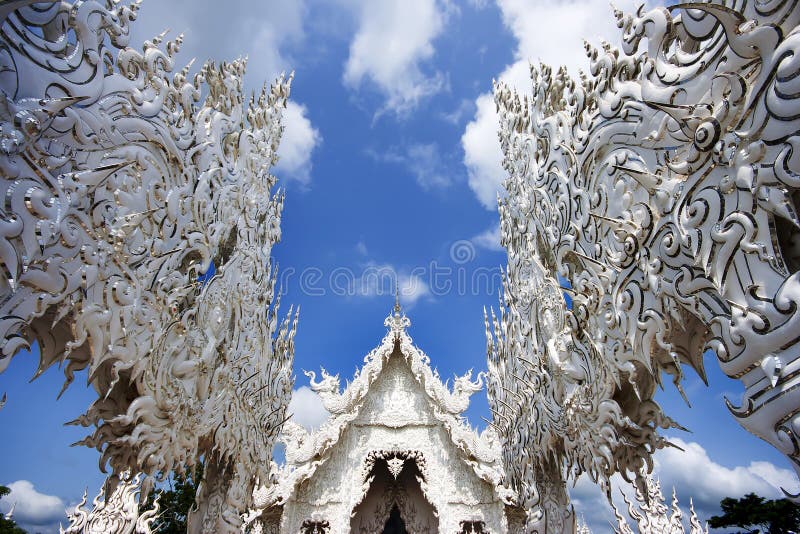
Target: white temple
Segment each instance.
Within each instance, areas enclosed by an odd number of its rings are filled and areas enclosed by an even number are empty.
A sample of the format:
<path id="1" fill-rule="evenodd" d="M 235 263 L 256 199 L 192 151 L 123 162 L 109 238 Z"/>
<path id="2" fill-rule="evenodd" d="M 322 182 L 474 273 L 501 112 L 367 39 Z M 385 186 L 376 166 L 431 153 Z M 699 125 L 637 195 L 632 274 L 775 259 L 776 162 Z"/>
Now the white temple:
<path id="1" fill-rule="evenodd" d="M 397 306 L 386 322 L 389 332 L 341 394 L 337 376 L 310 377 L 332 418 L 316 432 L 283 421 L 291 394 L 296 313 L 280 321 L 272 247 L 279 241 L 283 196 L 269 171 L 276 162 L 291 75 L 248 98 L 243 87 L 245 61 L 207 62 L 196 72 L 176 65 L 183 36 L 165 42 L 166 31 L 136 47 L 129 40 L 140 2 L 0 0 L 0 314 L 0 374 L 15 356 L 38 344 L 38 376 L 57 363 L 64 368 L 66 387 L 83 371 L 98 396 L 72 423 L 93 429 L 78 443 L 97 449 L 111 476 L 89 512 L 78 506 L 65 533 L 150 533 L 158 513 L 138 509 L 160 476 L 191 471 L 203 458 L 205 471 L 187 525 L 188 534 L 265 533 L 493 532 L 568 534 L 579 532 L 566 486 L 583 474 L 607 491 L 615 474 L 635 483 L 639 510 L 627 508 L 642 534 L 683 534 L 676 499 L 670 512 L 650 474 L 654 452 L 669 445 L 663 431 L 681 426 L 656 404 L 655 392 L 666 378 L 682 390 L 683 370 L 691 367 L 705 380 L 705 353 L 714 352 L 721 370 L 744 387 L 741 403 L 725 402 L 742 426 L 786 455 L 800 472 L 800 0 L 714 0 L 613 12 L 622 34 L 619 46 L 585 44 L 589 69 L 574 79 L 565 67 L 533 66 L 530 94 L 498 82 L 495 89 L 505 179 L 499 205 L 501 243 L 509 255 L 499 312 L 486 314 L 488 372 L 473 382 L 469 373 L 446 388 L 406 332 L 409 322 Z M 478 435 L 462 419 L 471 395 L 485 384 L 494 418 L 490 429 Z M 286 466 L 270 465 L 278 432 L 286 448 Z M 617 510 L 618 532 L 633 533 Z M 689 532 L 703 530 L 692 512 Z"/>
<path id="2" fill-rule="evenodd" d="M 481 374 L 474 383 L 470 373 L 455 379 L 450 391 L 429 364 L 429 358 L 414 345 L 406 329 L 411 323 L 396 304 L 393 314 L 384 321 L 389 330 L 378 347 L 370 352 L 351 383 L 340 394 L 338 377 L 322 372 L 322 379 L 317 382 L 315 373 L 309 373 L 312 389 L 318 393 L 331 416 L 319 430 L 308 432 L 295 422 L 286 422 L 280 439 L 286 446 L 286 465 L 276 469 L 271 483 L 254 492 L 255 509 L 247 519 L 251 532 L 278 533 L 437 533 L 494 533 L 519 532 L 514 526 L 523 516 L 514 505 L 514 494 L 504 486 L 500 444 L 491 427 L 479 434 L 468 426 L 461 414 L 468 408 L 470 396 L 483 387 Z"/>

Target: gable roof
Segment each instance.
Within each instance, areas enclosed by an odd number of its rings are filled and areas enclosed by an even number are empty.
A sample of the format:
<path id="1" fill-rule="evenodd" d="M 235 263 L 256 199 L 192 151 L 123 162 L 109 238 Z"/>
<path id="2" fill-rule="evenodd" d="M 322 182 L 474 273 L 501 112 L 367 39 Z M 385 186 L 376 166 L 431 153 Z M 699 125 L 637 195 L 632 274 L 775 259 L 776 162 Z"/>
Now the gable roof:
<path id="1" fill-rule="evenodd" d="M 312 389 L 321 397 L 324 406 L 331 416 L 319 429 L 309 432 L 293 421 L 286 422 L 278 440 L 286 444 L 286 466 L 277 468 L 271 484 L 256 490 L 254 497 L 255 507 L 259 509 L 275 505 L 281 505 L 291 498 L 299 484 L 312 477 L 316 470 L 329 459 L 332 451 L 347 428 L 360 414 L 369 391 L 383 371 L 390 357 L 397 351 L 403 356 L 403 360 L 431 406 L 434 419 L 445 429 L 461 460 L 468 464 L 479 478 L 490 484 L 499 500 L 511 505 L 514 493 L 502 485 L 504 475 L 501 460 L 501 447 L 495 431 L 490 427 L 479 434 L 467 424 L 461 414 L 468 408 L 471 395 L 483 388 L 483 372 L 473 383 L 471 370 L 461 377 L 456 377 L 451 391 L 443 384 L 437 372 L 431 369 L 429 357 L 416 347 L 406 330 L 411 321 L 400 311 L 399 305 L 395 305 L 394 311 L 383 321 L 388 331 L 379 345 L 366 355 L 362 369 L 357 370 L 352 380 L 340 394 L 339 375 L 330 375 L 322 368 L 319 382 L 314 372 L 306 372 Z"/>

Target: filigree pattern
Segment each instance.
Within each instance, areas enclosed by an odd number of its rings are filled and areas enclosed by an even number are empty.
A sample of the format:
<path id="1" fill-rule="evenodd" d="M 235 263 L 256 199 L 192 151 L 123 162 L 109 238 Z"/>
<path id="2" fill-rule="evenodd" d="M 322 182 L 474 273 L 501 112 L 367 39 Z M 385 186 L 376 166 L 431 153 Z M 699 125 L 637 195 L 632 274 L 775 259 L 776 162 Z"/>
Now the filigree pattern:
<path id="1" fill-rule="evenodd" d="M 67 528 L 59 527 L 60 534 L 105 534 L 111 532 L 122 534 L 152 534 L 151 526 L 157 517 L 159 510 L 158 495 L 155 500 L 153 508 L 143 513 L 139 514 L 139 496 L 141 492 L 140 482 L 141 474 L 131 478 L 128 473 L 123 473 L 116 481 L 116 486 L 112 488 L 111 496 L 105 499 L 107 488 L 103 488 L 94 500 L 92 510 L 87 511 L 85 507 L 87 502 L 87 492 L 85 492 L 81 501 L 69 515 L 69 524 Z"/>
<path id="2" fill-rule="evenodd" d="M 330 522 L 321 517 L 314 517 L 304 521 L 301 526 L 301 534 L 330 534 Z M 318 516 L 318 513 L 313 515 Z"/>
<path id="3" fill-rule="evenodd" d="M 368 453 L 364 463 L 363 474 L 365 481 L 374 468 L 376 461 L 381 460 L 386 461 L 393 476 L 396 480 L 406 461 L 410 461 L 414 463 L 424 478 L 429 476 L 424 455 L 420 451 L 408 450 L 373 450 Z"/>
<path id="4" fill-rule="evenodd" d="M 405 330 L 410 324 L 410 320 L 397 311 L 385 319 L 384 324 L 389 330 L 391 335 L 386 336 L 380 346 L 369 353 L 364 359 L 365 366 L 357 372 L 344 392 L 339 393 L 340 383 L 338 375 L 331 375 L 323 368 L 321 372 L 322 379 L 316 382 L 316 373 L 312 371 L 304 372 L 309 377 L 311 388 L 321 397 L 325 409 L 332 414 L 348 413 L 365 395 L 370 383 L 378 375 L 381 368 L 377 363 L 377 354 L 390 355 L 396 340 L 409 344 L 414 351 L 418 351 Z M 462 376 L 454 378 L 452 392 L 444 387 L 437 387 L 441 380 L 436 371 L 431 369 L 428 356 L 419 351 L 419 358 L 412 358 L 415 372 L 420 373 L 428 393 L 447 414 L 461 415 L 469 405 L 471 395 L 483 388 L 482 373 L 478 376 L 476 381 L 472 382 L 472 369 Z"/>
<path id="5" fill-rule="evenodd" d="M 416 380 L 420 382 L 426 394 L 436 405 L 435 417 L 449 428 L 454 441 L 480 461 L 490 463 L 497 457 L 493 430 L 481 436 L 471 430 L 459 416 L 468 406 L 470 396 L 482 387 L 481 377 L 475 382 L 471 382 L 471 372 L 455 379 L 452 392 L 444 385 L 436 372 L 431 369 L 429 357 L 413 344 L 413 340 L 405 330 L 411 323 L 405 315 L 396 312 L 385 319 L 384 323 L 389 331 L 380 344 L 364 358 L 365 365 L 357 371 L 343 393 L 339 393 L 339 377 L 322 371 L 322 380 L 316 382 L 316 374 L 312 371 L 306 372 L 312 389 L 322 397 L 324 406 L 332 415 L 319 431 L 311 435 L 299 425 L 290 421 L 284 425 L 281 438 L 287 444 L 286 461 L 293 463 L 305 463 L 316 455 L 322 455 L 335 444 L 342 431 L 355 417 L 371 386 L 381 373 L 386 363 L 398 345 Z M 403 424 L 416 420 L 420 415 L 406 411 L 401 415 L 410 419 Z"/>
<path id="6" fill-rule="evenodd" d="M 241 514 L 248 508 L 255 479 L 267 480 L 272 448 L 292 389 L 291 365 L 296 316 L 279 322 L 271 248 L 279 239 L 283 195 L 272 193 L 276 179 L 269 174 L 281 135 L 281 109 L 286 105 L 291 79 L 282 78 L 248 102 L 241 91 L 246 62 L 206 63 L 192 78 L 188 68 L 174 70 L 174 58 L 183 38 L 164 43 L 162 35 L 146 42 L 140 51 L 127 47 L 130 24 L 135 18 L 139 3 L 80 1 L 43 3 L 17 2 L 0 12 L 0 160 L 3 213 L 0 229 L 0 371 L 6 367 L 15 353 L 37 341 L 41 350 L 39 374 L 55 362 L 64 363 L 67 387 L 77 371 L 85 370 L 99 397 L 75 423 L 96 428 L 82 443 L 102 451 L 102 465 L 110 465 L 113 473 L 144 472 L 143 494 L 152 486 L 154 475 L 184 469 L 205 454 L 208 469 L 221 477 L 199 491 L 200 509 L 192 520 L 194 531 L 238 532 Z"/>
<path id="7" fill-rule="evenodd" d="M 800 223 L 796 212 L 800 171 L 800 99 L 793 85 L 800 70 L 799 10 L 795 0 L 747 3 L 734 0 L 723 3 L 691 3 L 627 15 L 614 11 L 624 37 L 621 50 L 604 42 L 600 51 L 586 44 L 591 71 L 574 81 L 564 69 L 532 68 L 533 95 L 522 97 L 500 83 L 495 88 L 508 193 L 500 203 L 503 244 L 508 252 L 508 276 L 499 318 L 487 319 L 490 394 L 496 427 L 503 442 L 506 474 L 529 514 L 529 528 L 560 532 L 570 522 L 563 480 L 585 472 L 608 489 L 607 478 L 618 472 L 644 490 L 641 468 L 652 468 L 652 452 L 666 444 L 657 429 L 676 426 L 651 399 L 665 372 L 680 390 L 685 365 L 704 376 L 703 353 L 713 349 L 725 374 L 745 384 L 744 402 L 731 410 L 744 427 L 776 446 L 797 464 L 800 457 L 799 343 Z"/>
<path id="8" fill-rule="evenodd" d="M 484 521 L 460 521 L 460 531 L 456 534 L 489 534 L 489 532 L 486 528 Z"/>
<path id="9" fill-rule="evenodd" d="M 506 510 L 515 509 L 513 492 L 504 486 L 499 444 L 492 428 L 479 435 L 454 413 L 449 400 L 459 395 L 446 387 L 430 367 L 429 359 L 413 342 L 406 329 L 411 322 L 397 310 L 386 319 L 387 333 L 377 348 L 369 353 L 364 365 L 341 394 L 338 389 L 338 377 L 325 373 L 320 381 L 311 375 L 314 389 L 327 391 L 328 407 L 339 406 L 320 428 L 311 432 L 290 421 L 283 427 L 280 439 L 286 446 L 286 465 L 273 470 L 270 481 L 254 492 L 254 510 L 247 515 L 246 528 L 277 523 L 273 516 L 280 515 L 280 532 L 296 532 L 314 510 L 330 522 L 332 532 L 381 532 L 393 506 L 397 506 L 409 532 L 458 532 L 460 521 L 482 521 L 490 532 L 507 532 Z"/>
<path id="10" fill-rule="evenodd" d="M 658 480 L 649 475 L 642 473 L 645 481 L 645 492 L 637 488 L 635 496 L 636 507 L 623 492 L 623 497 L 628 508 L 628 514 L 636 522 L 636 532 L 643 534 L 686 534 L 683 522 L 683 513 L 679 505 L 675 489 L 673 488 L 671 507 L 667 506 Z M 708 534 L 708 526 L 703 527 L 694 510 L 693 504 L 690 498 L 690 534 Z M 626 519 L 613 504 L 614 511 L 617 521 L 616 534 L 634 534 Z"/>

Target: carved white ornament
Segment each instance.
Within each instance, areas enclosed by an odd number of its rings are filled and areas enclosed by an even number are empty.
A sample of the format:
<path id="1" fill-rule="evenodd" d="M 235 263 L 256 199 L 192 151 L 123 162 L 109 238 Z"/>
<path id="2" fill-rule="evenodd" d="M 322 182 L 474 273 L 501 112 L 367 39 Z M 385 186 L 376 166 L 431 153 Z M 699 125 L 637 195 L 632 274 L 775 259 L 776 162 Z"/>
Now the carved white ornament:
<path id="1" fill-rule="evenodd" d="M 332 534 L 381 532 L 393 506 L 397 506 L 409 532 L 461 532 L 461 522 L 474 529 L 482 522 L 486 533 L 507 533 L 506 509 L 515 507 L 513 493 L 504 487 L 499 444 L 492 428 L 479 434 L 466 424 L 461 414 L 468 408 L 470 395 L 482 387 L 482 375 L 474 382 L 470 373 L 456 379 L 450 391 L 431 368 L 429 358 L 414 345 L 406 330 L 410 321 L 397 311 L 384 321 L 389 331 L 379 346 L 366 356 L 364 364 L 341 393 L 338 378 L 323 371 L 320 380 L 310 371 L 311 388 L 318 393 L 331 416 L 317 431 L 309 432 L 291 420 L 284 425 L 280 438 L 285 445 L 286 465 L 274 468 L 270 481 L 254 492 L 254 508 L 245 521 L 249 529 L 259 525 L 263 532 L 296 533 L 313 512 L 329 523 Z M 383 479 L 376 473 L 385 472 Z"/>
<path id="2" fill-rule="evenodd" d="M 8 512 L 4 516 L 6 520 L 12 520 L 14 511 L 16 506 L 16 502 L 14 502 Z"/>
<path id="3" fill-rule="evenodd" d="M 393 458 L 387 461 L 387 463 L 390 471 L 394 477 L 396 479 L 402 470 L 405 460 L 400 458 Z"/>
<path id="4" fill-rule="evenodd" d="M 118 482 L 112 492 L 110 497 L 104 498 L 106 492 L 105 488 L 94 498 L 92 510 L 87 511 L 85 507 L 87 502 L 87 492 L 85 491 L 82 500 L 69 515 L 69 524 L 67 528 L 59 527 L 60 534 L 106 534 L 112 532 L 118 534 L 152 534 L 151 526 L 160 511 L 157 497 L 153 508 L 143 513 L 139 514 L 140 488 L 141 474 L 131 478 L 128 473 L 124 473 L 119 476 Z"/>
<path id="5" fill-rule="evenodd" d="M 687 534 L 682 521 L 683 513 L 679 505 L 675 489 L 673 488 L 671 508 L 666 505 L 659 481 L 647 473 L 643 474 L 646 493 L 637 487 L 635 495 L 636 507 L 623 492 L 623 498 L 628 508 L 628 514 L 635 522 L 636 530 L 631 529 L 624 515 L 612 504 L 618 524 L 615 530 L 616 534 L 633 534 L 637 531 L 641 534 Z M 708 526 L 703 527 L 695 512 L 691 498 L 690 501 L 689 534 L 708 534 Z"/>
<path id="6" fill-rule="evenodd" d="M 192 532 L 237 532 L 257 479 L 266 480 L 275 436 L 280 428 L 293 383 L 291 369 L 295 323 L 288 317 L 279 323 L 270 250 L 279 239 L 283 194 L 271 194 L 276 180 L 270 173 L 281 134 L 281 109 L 285 106 L 291 80 L 280 79 L 247 102 L 241 89 L 246 62 L 207 63 L 193 76 L 172 64 L 183 37 L 163 44 L 163 35 L 146 42 L 141 50 L 128 47 L 129 28 L 139 8 L 116 0 L 37 3 L 18 0 L 0 6 L 0 186 L 3 213 L 0 230 L 0 372 L 17 352 L 37 340 L 41 354 L 38 374 L 56 362 L 64 364 L 67 386 L 77 371 L 85 370 L 99 397 L 75 423 L 96 428 L 82 443 L 98 449 L 114 474 L 144 472 L 142 493 L 146 495 L 156 474 L 185 470 L 205 454 L 207 474 L 198 495 L 199 510 L 190 518 Z M 209 279 L 199 278 L 213 262 L 217 273 Z"/>
<path id="7" fill-rule="evenodd" d="M 646 488 L 639 471 L 652 468 L 652 453 L 666 444 L 657 429 L 676 426 L 652 399 L 665 371 L 680 389 L 685 364 L 704 376 L 703 352 L 713 349 L 725 374 L 745 384 L 742 406 L 728 405 L 742 426 L 774 445 L 798 465 L 800 458 L 800 306 L 800 222 L 797 215 L 800 180 L 800 95 L 795 86 L 800 69 L 800 12 L 797 1 L 695 3 L 615 15 L 624 37 L 622 47 L 586 45 L 591 70 L 576 80 L 545 65 L 532 69 L 533 93 L 522 97 L 500 83 L 495 87 L 507 179 L 501 204 L 502 242 L 508 252 L 508 276 L 499 318 L 487 319 L 489 359 L 488 388 L 510 484 L 529 513 L 527 529 L 559 533 L 572 522 L 563 481 L 585 472 L 608 489 L 608 478 L 616 472 Z M 568 292 L 573 306 L 566 306 L 563 293 Z M 560 288 L 559 277 L 567 281 L 569 289 Z"/>

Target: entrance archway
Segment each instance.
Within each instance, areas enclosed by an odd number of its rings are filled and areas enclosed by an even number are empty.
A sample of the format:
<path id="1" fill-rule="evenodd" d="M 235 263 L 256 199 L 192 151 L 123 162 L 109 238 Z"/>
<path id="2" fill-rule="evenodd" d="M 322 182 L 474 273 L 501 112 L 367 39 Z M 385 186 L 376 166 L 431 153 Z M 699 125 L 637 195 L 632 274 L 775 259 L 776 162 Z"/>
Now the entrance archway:
<path id="1" fill-rule="evenodd" d="M 405 527 L 405 523 L 402 518 L 398 507 L 395 505 L 392 509 L 389 518 L 384 527 L 382 534 L 407 534 L 407 531 Z"/>
<path id="2" fill-rule="evenodd" d="M 433 505 L 426 499 L 419 482 L 423 476 L 415 460 L 411 458 L 394 457 L 392 458 L 376 458 L 365 479 L 372 482 L 362 502 L 356 506 L 351 517 L 351 534 L 434 534 L 438 532 L 438 522 Z"/>

